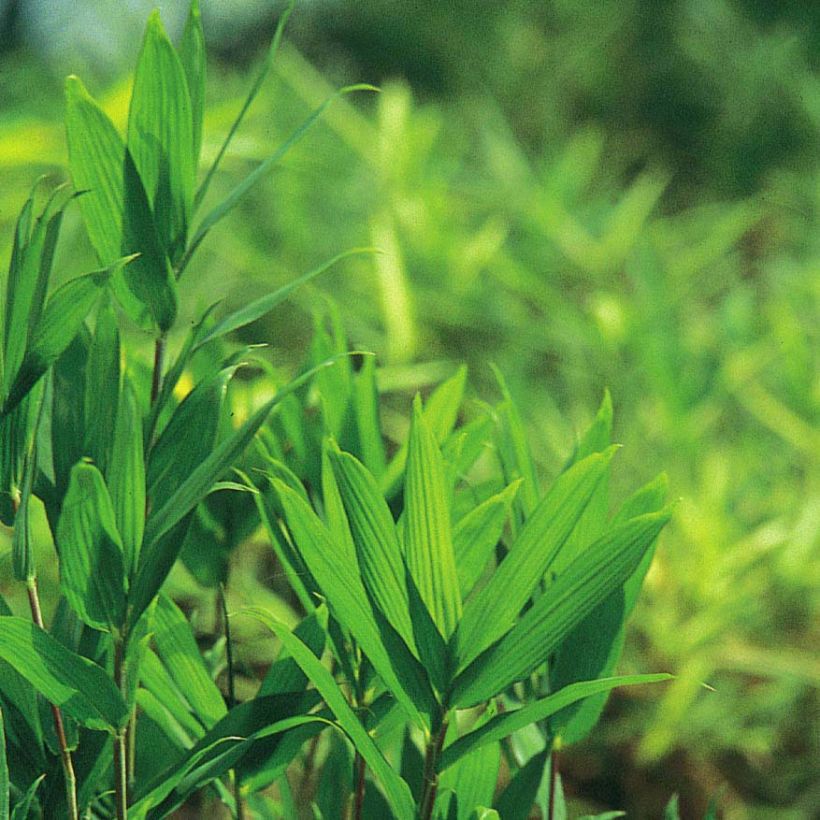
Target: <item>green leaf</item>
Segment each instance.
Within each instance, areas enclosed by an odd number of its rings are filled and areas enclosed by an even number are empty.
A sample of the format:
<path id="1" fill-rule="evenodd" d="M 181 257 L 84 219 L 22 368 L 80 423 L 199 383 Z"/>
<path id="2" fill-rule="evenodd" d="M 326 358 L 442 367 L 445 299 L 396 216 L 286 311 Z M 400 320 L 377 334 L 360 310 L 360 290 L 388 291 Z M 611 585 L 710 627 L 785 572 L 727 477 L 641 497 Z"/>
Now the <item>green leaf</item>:
<path id="1" fill-rule="evenodd" d="M 25 793 L 15 805 L 11 814 L 11 820 L 29 820 L 31 806 L 39 786 L 46 777 L 46 774 L 40 774 L 29 786 Z"/>
<path id="2" fill-rule="evenodd" d="M 495 807 L 499 815 L 507 820 L 529 820 L 550 752 L 548 748 L 533 756 L 512 778 L 496 802 Z"/>
<path id="3" fill-rule="evenodd" d="M 430 394 L 424 407 L 423 415 L 438 443 L 442 444 L 455 425 L 463 399 L 467 375 L 467 366 L 461 366 L 454 375 L 443 382 Z M 404 441 L 396 452 L 380 479 L 379 484 L 385 497 L 390 499 L 402 488 L 408 453 L 408 442 Z"/>
<path id="4" fill-rule="evenodd" d="M 143 537 L 145 518 L 146 483 L 142 431 L 142 417 L 136 396 L 130 380 L 126 374 L 119 399 L 112 452 L 107 478 L 117 528 L 122 538 L 124 554 L 124 566 L 126 574 L 130 578 L 137 564 Z"/>
<path id="5" fill-rule="evenodd" d="M 284 301 L 297 289 L 323 273 L 340 261 L 352 256 L 374 253 L 374 248 L 353 248 L 339 254 L 273 292 L 257 299 L 228 315 L 220 320 L 199 338 L 194 346 L 194 352 L 212 340 L 222 337 L 261 318 Z"/>
<path id="6" fill-rule="evenodd" d="M 407 566 L 417 586 L 420 596 L 445 640 L 454 632 L 462 613 L 461 598 L 457 579 L 450 523 L 450 514 L 444 467 L 440 452 L 432 433 L 423 418 L 421 400 L 417 394 L 413 408 L 413 419 L 409 439 L 407 468 L 405 478 L 405 554 Z"/>
<path id="7" fill-rule="evenodd" d="M 30 222 L 34 193 L 30 196 L 18 220 L 6 289 L 3 350 L 4 378 L 3 386 L 6 392 L 14 379 L 22 362 L 25 350 L 39 321 L 46 295 L 55 249 L 66 201 L 59 196 L 62 188 L 58 188 L 52 194 L 42 213 L 31 227 Z"/>
<path id="8" fill-rule="evenodd" d="M 467 820 L 472 814 L 475 807 L 492 803 L 498 779 L 501 751 L 499 743 L 488 743 L 476 748 L 440 776 L 439 794 L 452 790 L 457 797 L 457 816 L 459 820 Z"/>
<path id="9" fill-rule="evenodd" d="M 272 155 L 262 162 L 240 183 L 233 189 L 223 201 L 209 212 L 198 226 L 190 243 L 184 259 L 180 264 L 180 270 L 185 268 L 192 255 L 213 227 L 232 211 L 245 194 L 275 166 L 320 118 L 333 101 L 341 96 L 360 90 L 377 90 L 372 86 L 365 84 L 347 86 L 339 90 L 318 107 L 286 140 Z M 209 182 L 210 173 L 203 185 Z"/>
<path id="10" fill-rule="evenodd" d="M 440 758 L 438 770 L 443 771 L 453 765 L 465 755 L 486 743 L 499 741 L 513 733 L 532 724 L 545 719 L 574 702 L 598 693 L 608 691 L 616 687 L 658 682 L 672 679 L 671 675 L 663 673 L 622 676 L 576 683 L 546 697 L 536 700 L 517 710 L 501 713 L 473 731 L 463 736 L 445 748 Z"/>
<path id="11" fill-rule="evenodd" d="M 343 453 L 336 445 L 329 449 L 329 457 L 344 505 L 357 551 L 361 576 L 366 588 L 376 605 L 414 653 L 416 649 L 413 625 L 411 619 L 402 553 L 392 516 L 374 478 L 358 460 L 348 453 Z"/>
<path id="12" fill-rule="evenodd" d="M 232 124 L 216 156 L 212 165 L 207 172 L 206 177 L 196 194 L 195 207 L 198 207 L 208 191 L 212 179 L 218 169 L 227 149 L 263 83 L 272 66 L 280 45 L 286 23 L 295 5 L 296 0 L 290 0 L 280 16 L 271 44 L 266 54 L 259 72 L 236 118 Z"/>
<path id="13" fill-rule="evenodd" d="M 349 630 L 391 693 L 418 724 L 424 725 L 419 712 L 430 714 L 434 700 L 423 671 L 405 644 L 396 634 L 380 628 L 379 622 L 360 576 L 356 557 L 348 555 L 302 498 L 282 482 L 276 480 L 275 487 L 285 511 L 285 516 L 301 556 L 325 597 L 334 616 L 342 626 Z"/>
<path id="14" fill-rule="evenodd" d="M 531 596 L 573 529 L 600 481 L 608 469 L 616 448 L 612 448 L 604 454 L 594 454 L 575 465 L 557 478 L 548 492 L 533 511 L 508 553 L 487 584 L 467 603 L 457 634 L 460 668 L 465 666 L 513 626 L 521 610 Z"/>
<path id="15" fill-rule="evenodd" d="M 205 727 L 209 729 L 227 713 L 224 700 L 218 688 L 209 675 L 186 617 L 171 599 L 162 595 L 154 612 L 154 639 L 158 653 L 175 682 L 193 708 L 196 715 Z"/>
<path id="16" fill-rule="evenodd" d="M 101 294 L 102 289 L 116 272 L 128 264 L 131 258 L 122 258 L 105 271 L 98 271 L 75 278 L 56 290 L 50 298 L 34 331 L 23 360 L 8 393 L 1 413 L 5 414 L 14 408 L 64 352 L 83 325 L 85 319 Z"/>
<path id="17" fill-rule="evenodd" d="M 138 617 L 150 602 L 168 575 L 181 549 L 183 532 L 176 533 L 173 528 L 181 524 L 233 464 L 251 441 L 276 405 L 311 379 L 318 368 L 313 368 L 282 388 L 238 429 L 218 444 L 204 460 L 174 490 L 167 499 L 161 499 L 147 521 L 139 569 L 129 599 L 132 619 Z"/>
<path id="18" fill-rule="evenodd" d="M 484 501 L 460 519 L 453 529 L 453 545 L 456 567 L 462 598 L 466 598 L 480 577 L 502 535 L 505 523 L 508 519 L 513 501 L 523 479 L 518 479 L 503 490 Z"/>
<path id="19" fill-rule="evenodd" d="M 127 148 L 132 157 L 154 215 L 154 222 L 161 245 L 165 249 L 172 264 L 176 264 L 184 251 L 193 202 L 195 174 L 194 139 L 191 102 L 186 75 L 179 57 L 164 30 L 158 10 L 154 10 L 148 20 L 136 68 L 128 120 Z"/>
<path id="20" fill-rule="evenodd" d="M 120 341 L 116 314 L 107 293 L 99 304 L 87 366 L 84 408 L 85 428 L 84 451 L 99 467 L 103 474 L 107 473 L 113 440 L 120 386 Z"/>
<path id="21" fill-rule="evenodd" d="M 170 327 L 176 315 L 176 289 L 174 277 L 166 255 L 161 247 L 148 198 L 130 153 L 108 117 L 88 93 L 79 78 L 71 76 L 66 81 L 66 122 L 70 168 L 75 187 L 84 192 L 79 204 L 90 240 L 102 265 L 109 265 L 123 255 L 138 253 L 139 257 L 126 268 L 117 270 L 112 283 L 115 295 L 130 318 L 147 330 L 157 325 L 163 332 Z"/>
<path id="22" fill-rule="evenodd" d="M 192 133 L 192 154 L 195 172 L 199 160 L 202 141 L 207 67 L 205 41 L 198 0 L 192 0 L 186 24 L 178 49 L 179 58 L 184 71 L 191 105 Z"/>
<path id="23" fill-rule="evenodd" d="M 615 589 L 621 585 L 636 568 L 644 554 L 671 516 L 671 508 L 661 512 L 637 517 L 613 529 L 587 548 L 534 604 L 504 638 L 470 665 L 455 682 L 452 704 L 464 707 L 481 702 L 499 693 L 512 683 L 523 678 L 547 658 L 576 625 Z"/>
<path id="24" fill-rule="evenodd" d="M 61 588 L 71 606 L 86 624 L 100 630 L 119 630 L 125 621 L 126 587 L 122 542 L 117 528 L 113 506 L 102 475 L 95 465 L 81 461 L 72 470 L 57 529 L 56 536 L 60 559 Z"/>
<path id="25" fill-rule="evenodd" d="M 359 446 L 358 450 L 362 461 L 369 471 L 379 480 L 386 467 L 386 455 L 381 430 L 379 411 L 379 400 L 376 379 L 376 359 L 372 356 L 365 356 L 362 361 L 361 369 L 353 376 L 353 396 L 357 434 Z"/>
<path id="26" fill-rule="evenodd" d="M 24 459 L 22 481 L 19 506 L 15 517 L 12 538 L 12 574 L 17 580 L 26 581 L 35 576 L 33 545 L 31 541 L 30 502 L 33 492 L 34 479 L 37 469 L 36 435 L 42 419 L 44 401 L 41 395 L 36 400 L 38 407 L 33 428 L 29 432 L 28 448 Z"/>
<path id="27" fill-rule="evenodd" d="M 492 367 L 502 393 L 503 400 L 498 409 L 499 439 L 499 454 L 507 484 L 520 477 L 523 481 L 522 489 L 517 499 L 521 519 L 526 520 L 537 505 L 539 496 L 539 485 L 537 475 L 528 444 L 526 432 L 518 408 L 498 367 Z M 513 532 L 517 533 L 517 526 Z"/>
<path id="28" fill-rule="evenodd" d="M 305 645 L 283 625 L 259 608 L 249 608 L 243 611 L 258 620 L 274 632 L 316 687 L 372 773 L 378 779 L 393 810 L 400 818 L 411 818 L 414 813 L 414 802 L 407 785 L 391 767 L 350 706 L 330 673 Z"/>
<path id="29" fill-rule="evenodd" d="M 178 406 L 150 452 L 147 465 L 147 486 L 151 509 L 158 509 L 182 483 L 211 453 L 216 439 L 228 383 L 236 371 L 237 367 L 228 367 L 206 378 L 195 387 Z"/>
<path id="30" fill-rule="evenodd" d="M 0 619 L 0 656 L 33 685 L 47 701 L 57 706 L 83 726 L 115 734 L 128 721 L 128 710 L 114 684 L 104 670 L 91 661 L 69 650 L 43 630 L 23 618 L 3 615 Z"/>

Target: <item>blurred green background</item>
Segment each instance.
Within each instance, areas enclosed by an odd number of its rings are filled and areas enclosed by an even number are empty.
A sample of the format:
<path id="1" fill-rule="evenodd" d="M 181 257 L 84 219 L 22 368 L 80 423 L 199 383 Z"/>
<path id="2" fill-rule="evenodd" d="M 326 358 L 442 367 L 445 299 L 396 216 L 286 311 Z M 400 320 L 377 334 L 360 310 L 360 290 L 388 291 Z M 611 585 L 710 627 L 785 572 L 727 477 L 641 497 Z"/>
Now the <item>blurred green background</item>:
<path id="1" fill-rule="evenodd" d="M 235 303 L 260 294 L 350 246 L 376 244 L 384 254 L 345 262 L 244 338 L 274 343 L 277 362 L 298 361 L 309 339 L 312 308 L 325 292 L 337 302 L 353 344 L 374 350 L 393 384 L 430 384 L 462 360 L 469 362 L 474 397 L 497 397 L 489 362 L 498 364 L 522 406 L 544 474 L 554 475 L 609 386 L 616 408 L 616 439 L 625 444 L 615 476 L 625 491 L 666 468 L 679 503 L 632 624 L 623 671 L 670 670 L 679 676 L 670 686 L 615 694 L 596 738 L 561 755 L 569 791 L 638 817 L 656 817 L 672 790 L 680 791 L 683 817 L 696 817 L 719 788 L 726 818 L 812 818 L 820 801 L 820 79 L 820 4 L 796 0 L 565 0 L 489 2 L 414 0 L 302 0 L 291 19 L 286 47 L 213 187 L 216 199 L 250 164 L 264 157 L 336 86 L 363 80 L 383 89 L 341 101 L 206 244 L 186 277 L 180 327 L 219 295 Z M 120 123 L 127 112 L 128 76 L 151 2 L 0 1 L 0 245 L 7 260 L 13 220 L 36 174 L 66 175 L 61 92 L 64 75 L 78 72 Z M 282 6 L 263 0 L 201 0 L 212 53 L 204 158 L 213 157 L 240 104 Z M 59 253 L 58 278 L 89 268 L 92 257 L 76 213 L 69 217 Z M 188 3 L 158 2 L 171 34 L 181 29 Z"/>

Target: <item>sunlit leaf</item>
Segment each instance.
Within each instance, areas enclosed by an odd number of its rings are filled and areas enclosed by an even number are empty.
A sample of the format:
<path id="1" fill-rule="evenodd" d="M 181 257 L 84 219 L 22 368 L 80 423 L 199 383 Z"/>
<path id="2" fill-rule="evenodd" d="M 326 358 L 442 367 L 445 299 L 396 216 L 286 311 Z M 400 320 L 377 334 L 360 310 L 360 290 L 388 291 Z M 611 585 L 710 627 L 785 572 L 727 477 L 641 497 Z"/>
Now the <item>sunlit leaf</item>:
<path id="1" fill-rule="evenodd" d="M 605 454 L 594 454 L 575 465 L 557 478 L 548 492 L 533 511 L 512 547 L 486 586 L 467 603 L 457 634 L 461 668 L 489 646 L 511 627 L 573 529 L 602 477 L 606 472 L 616 449 L 612 448 Z"/>
<path id="2" fill-rule="evenodd" d="M 187 79 L 180 59 L 165 33 L 158 10 L 154 10 L 149 18 L 137 63 L 128 120 L 127 147 L 132 157 L 154 215 L 154 223 L 161 245 L 165 249 L 172 264 L 178 262 L 184 250 L 193 201 L 195 166 L 192 111 Z"/>
<path id="3" fill-rule="evenodd" d="M 637 517 L 611 530 L 586 549 L 530 608 L 504 638 L 474 661 L 455 681 L 452 703 L 464 707 L 478 703 L 499 693 L 512 683 L 523 678 L 547 658 L 573 628 L 593 609 L 628 578 L 672 514 L 669 508 L 661 512 Z"/>
<path id="4" fill-rule="evenodd" d="M 204 34 L 198 0 L 192 0 L 184 31 L 178 47 L 179 58 L 184 71 L 191 105 L 192 133 L 192 156 L 195 171 L 199 159 L 202 141 L 206 82 L 206 54 Z"/>

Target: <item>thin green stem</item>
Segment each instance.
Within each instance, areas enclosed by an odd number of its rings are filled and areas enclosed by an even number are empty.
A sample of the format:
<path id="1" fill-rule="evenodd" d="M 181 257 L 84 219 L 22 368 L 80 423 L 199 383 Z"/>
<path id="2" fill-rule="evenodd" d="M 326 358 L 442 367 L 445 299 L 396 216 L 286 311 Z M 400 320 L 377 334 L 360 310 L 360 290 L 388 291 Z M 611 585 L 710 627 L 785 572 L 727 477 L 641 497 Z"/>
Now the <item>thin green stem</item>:
<path id="1" fill-rule="evenodd" d="M 53 704 L 49 704 L 53 720 L 59 748 L 64 776 L 69 820 L 78 820 L 79 816 L 77 796 L 77 785 L 72 756 L 67 742 L 61 709 Z M 33 622 L 41 629 L 45 629 L 39 598 L 36 576 L 32 576 L 27 581 L 27 590 Z"/>
<path id="2" fill-rule="evenodd" d="M 419 820 L 431 820 L 436 800 L 439 779 L 438 770 L 438 762 L 443 746 L 448 726 L 446 718 L 436 733 L 431 736 L 427 744 L 423 774 L 423 789 L 419 809 Z"/>
<path id="3" fill-rule="evenodd" d="M 124 729 L 114 737 L 114 754 L 113 759 L 115 780 L 114 784 L 116 816 L 117 820 L 127 820 L 128 790 L 128 774 L 129 768 L 127 731 Z M 121 636 L 115 636 L 114 643 L 114 673 L 116 685 L 125 698 L 127 685 L 124 653 L 125 643 Z"/>

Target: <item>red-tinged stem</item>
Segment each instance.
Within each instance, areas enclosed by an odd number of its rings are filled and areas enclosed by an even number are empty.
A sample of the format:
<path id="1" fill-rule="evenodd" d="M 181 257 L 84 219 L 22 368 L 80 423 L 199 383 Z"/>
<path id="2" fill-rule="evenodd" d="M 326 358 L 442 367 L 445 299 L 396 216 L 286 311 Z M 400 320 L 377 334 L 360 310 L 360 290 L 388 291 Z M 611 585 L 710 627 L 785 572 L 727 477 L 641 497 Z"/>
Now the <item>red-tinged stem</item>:
<path id="1" fill-rule="evenodd" d="M 60 753 L 65 782 L 69 820 L 78 820 L 79 816 L 77 797 L 77 785 L 72 756 L 67 742 L 61 709 L 53 704 L 49 704 L 52 715 Z M 27 591 L 33 622 L 41 629 L 45 629 L 40 603 L 36 577 L 32 576 L 27 582 Z"/>
<path id="2" fill-rule="evenodd" d="M 547 820 L 554 820 L 555 812 L 555 798 L 558 772 L 557 767 L 557 750 L 554 747 L 549 758 L 550 771 L 549 773 L 550 783 L 547 812 Z"/>
<path id="3" fill-rule="evenodd" d="M 365 792 L 365 780 L 366 764 L 364 758 L 356 751 L 354 768 L 355 774 L 355 792 L 353 812 L 353 820 L 362 820 Z"/>
<path id="4" fill-rule="evenodd" d="M 439 778 L 437 770 L 438 762 L 443 746 L 447 730 L 447 721 L 444 720 L 436 734 L 429 740 L 426 751 L 423 775 L 423 791 L 421 801 L 419 805 L 419 820 L 431 820 L 436 800 Z"/>

